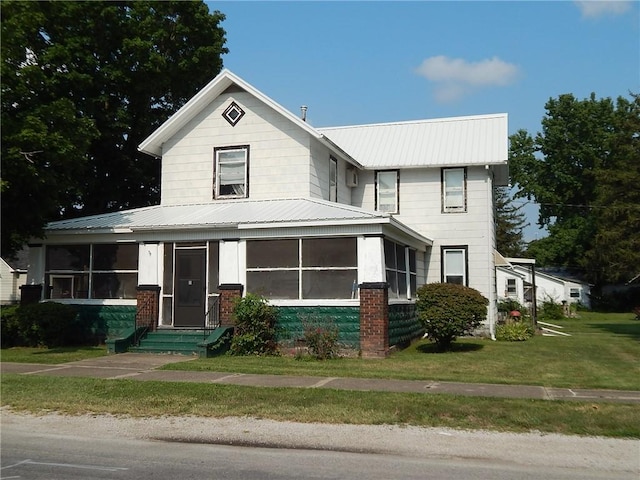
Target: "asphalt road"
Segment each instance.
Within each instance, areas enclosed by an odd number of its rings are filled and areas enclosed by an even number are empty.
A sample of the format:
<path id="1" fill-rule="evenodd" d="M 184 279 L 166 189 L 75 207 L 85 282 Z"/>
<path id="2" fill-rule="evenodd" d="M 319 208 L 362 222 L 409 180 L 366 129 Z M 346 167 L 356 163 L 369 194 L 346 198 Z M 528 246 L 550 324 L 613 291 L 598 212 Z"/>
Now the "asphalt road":
<path id="1" fill-rule="evenodd" d="M 611 480 L 639 478 L 638 459 L 630 458 L 640 453 L 640 442 L 634 441 L 527 435 L 470 433 L 466 434 L 428 429 L 405 429 L 387 426 L 303 425 L 245 419 L 225 419 L 221 421 L 194 418 L 128 419 L 100 416 L 69 417 L 59 416 L 20 416 L 3 410 L 2 414 L 0 479 L 66 480 L 195 479 L 253 480 L 258 479 L 438 479 L 501 480 L 506 479 Z M 315 441 L 304 441 L 303 436 L 316 437 Z M 557 451 L 564 444 L 565 453 Z"/>

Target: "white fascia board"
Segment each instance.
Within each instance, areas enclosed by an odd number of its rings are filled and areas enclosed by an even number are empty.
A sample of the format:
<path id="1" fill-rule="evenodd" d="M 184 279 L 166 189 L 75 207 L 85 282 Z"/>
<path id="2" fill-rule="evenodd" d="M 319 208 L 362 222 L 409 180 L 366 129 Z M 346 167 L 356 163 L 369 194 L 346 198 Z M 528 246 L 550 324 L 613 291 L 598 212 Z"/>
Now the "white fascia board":
<path id="1" fill-rule="evenodd" d="M 260 229 L 281 228 L 299 228 L 318 227 L 337 226 L 366 225 L 387 223 L 389 219 L 381 218 L 375 218 L 373 219 L 357 219 L 329 220 L 325 221 L 321 220 L 313 220 L 301 222 L 300 221 L 284 222 L 247 223 L 238 225 L 238 230 Z"/>

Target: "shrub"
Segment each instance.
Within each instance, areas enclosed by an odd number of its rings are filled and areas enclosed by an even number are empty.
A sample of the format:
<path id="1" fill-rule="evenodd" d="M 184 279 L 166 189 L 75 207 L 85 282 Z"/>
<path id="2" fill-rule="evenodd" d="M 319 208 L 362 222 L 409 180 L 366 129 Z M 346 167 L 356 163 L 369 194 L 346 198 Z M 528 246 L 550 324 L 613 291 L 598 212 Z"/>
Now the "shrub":
<path id="1" fill-rule="evenodd" d="M 17 331 L 20 344 L 33 347 L 42 346 L 50 348 L 82 343 L 82 334 L 77 330 L 76 318 L 77 312 L 72 306 L 54 302 L 46 302 L 20 306 L 17 311 Z"/>
<path id="2" fill-rule="evenodd" d="M 0 311 L 0 339 L 2 348 L 4 348 L 19 345 L 19 325 L 18 312 L 19 306 L 15 305 L 10 306 L 3 306 Z"/>
<path id="3" fill-rule="evenodd" d="M 434 283 L 424 285 L 417 290 L 417 296 L 416 307 L 419 320 L 428 335 L 429 339 L 435 343 L 439 350 L 446 350 L 450 348 L 452 342 L 458 337 L 470 333 L 478 327 L 486 317 L 488 300 L 476 290 L 462 285 L 443 283 Z"/>
<path id="4" fill-rule="evenodd" d="M 338 343 L 339 331 L 337 327 L 331 319 L 324 321 L 320 319 L 308 319 L 302 320 L 304 335 L 304 339 L 309 352 L 315 359 L 323 360 L 337 357 L 339 352 Z"/>
<path id="5" fill-rule="evenodd" d="M 235 329 L 229 352 L 232 355 L 277 355 L 276 328 L 277 311 L 274 306 L 270 306 L 265 298 L 254 294 L 248 294 L 243 298 L 237 298 L 234 304 L 233 316 L 235 321 Z"/>
<path id="6" fill-rule="evenodd" d="M 525 322 L 513 322 L 506 324 L 498 325 L 496 329 L 496 339 L 502 341 L 525 341 L 532 337 L 534 333 L 532 326 Z"/>
<path id="7" fill-rule="evenodd" d="M 563 305 L 556 302 L 551 298 L 548 298 L 543 301 L 539 311 L 538 318 L 543 321 L 554 321 L 563 319 L 565 316 L 564 312 Z"/>

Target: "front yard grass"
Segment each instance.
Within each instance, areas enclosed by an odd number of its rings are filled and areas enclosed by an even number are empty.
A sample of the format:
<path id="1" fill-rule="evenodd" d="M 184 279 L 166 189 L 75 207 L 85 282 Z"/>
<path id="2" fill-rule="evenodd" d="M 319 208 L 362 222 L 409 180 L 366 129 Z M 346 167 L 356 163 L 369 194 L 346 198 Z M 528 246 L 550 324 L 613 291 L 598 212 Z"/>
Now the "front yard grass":
<path id="1" fill-rule="evenodd" d="M 74 347 L 44 348 L 14 347 L 0 350 L 0 361 L 5 362 L 52 364 L 58 364 L 105 356 L 108 354 L 105 346 L 95 346 L 93 347 Z"/>
<path id="2" fill-rule="evenodd" d="M 325 361 L 298 360 L 292 357 L 236 357 L 227 355 L 167 365 L 165 369 L 297 375 L 430 380 L 482 383 L 538 385 L 550 387 L 640 390 L 640 322 L 631 314 L 606 314 L 582 311 L 579 318 L 564 319 L 556 322 L 569 337 L 547 337 L 539 335 L 525 342 L 495 342 L 488 339 L 468 338 L 458 340 L 451 352 L 437 354 L 429 340 L 422 340 L 401 351 L 394 352 L 388 359 L 343 358 Z"/>
<path id="3" fill-rule="evenodd" d="M 550 433 L 628 438 L 640 438 L 640 424 L 637 420 L 638 405 L 626 404 L 508 399 L 403 393 L 348 391 L 325 389 L 298 389 L 186 383 L 81 378 L 7 374 L 2 376 L 2 404 L 16 411 L 43 413 L 54 411 L 64 414 L 104 414 L 148 417 L 168 415 L 210 417 L 242 416 L 282 421 L 359 424 L 390 424 L 522 432 L 536 431 Z"/>

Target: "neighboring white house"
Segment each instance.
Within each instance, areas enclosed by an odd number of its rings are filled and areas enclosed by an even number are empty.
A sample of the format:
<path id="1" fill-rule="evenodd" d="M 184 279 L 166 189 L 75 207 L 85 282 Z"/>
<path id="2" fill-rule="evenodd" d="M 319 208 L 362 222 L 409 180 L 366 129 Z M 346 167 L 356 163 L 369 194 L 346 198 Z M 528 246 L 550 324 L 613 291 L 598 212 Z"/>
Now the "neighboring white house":
<path id="1" fill-rule="evenodd" d="M 487 328 L 492 329 L 496 314 L 494 188 L 508 183 L 508 115 L 500 114 L 317 129 L 225 69 L 138 147 L 162 164 L 161 205 L 50 223 L 46 229 L 46 240 L 32 244 L 29 283 L 42 286 L 41 298 L 86 305 L 139 305 L 141 290 L 157 291 L 159 307 L 154 328 L 203 327 L 207 311 L 216 306 L 224 318 L 226 294 L 260 293 L 285 312 L 329 311 L 334 318 L 348 312 L 355 315 L 363 351 L 363 317 L 370 300 L 363 301 L 363 290 L 379 291 L 385 305 L 380 321 L 391 331 L 395 317 L 411 314 L 417 287 L 427 282 L 455 282 L 475 288 L 490 300 Z"/>
<path id="2" fill-rule="evenodd" d="M 7 260 L 0 258 L 0 305 L 17 304 L 20 300 L 20 287 L 25 284 L 27 276 L 27 257 L 26 252 L 20 252 L 18 256 L 15 260 Z"/>
<path id="3" fill-rule="evenodd" d="M 576 280 L 564 278 L 535 269 L 535 279 L 532 268 L 536 262 L 530 259 L 506 258 L 507 264 L 496 266 L 496 276 L 499 299 L 513 299 L 525 306 L 531 306 L 533 287 L 535 283 L 536 299 L 538 305 L 550 300 L 556 303 L 580 304 L 590 309 L 590 287 L 588 283 L 582 282 Z"/>

